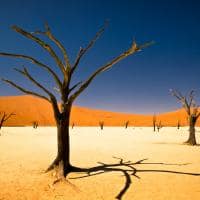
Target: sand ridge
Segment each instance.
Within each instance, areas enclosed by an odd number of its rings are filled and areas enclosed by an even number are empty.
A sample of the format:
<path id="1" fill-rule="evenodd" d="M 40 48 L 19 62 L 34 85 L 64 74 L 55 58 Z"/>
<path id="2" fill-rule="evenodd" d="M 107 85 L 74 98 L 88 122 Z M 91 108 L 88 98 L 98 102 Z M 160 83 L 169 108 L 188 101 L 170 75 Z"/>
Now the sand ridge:
<path id="1" fill-rule="evenodd" d="M 55 124 L 51 105 L 45 100 L 28 95 L 23 95 L 21 96 L 16 96 L 0 97 L 0 111 L 5 111 L 9 113 L 13 112 L 17 115 L 14 116 L 5 123 L 6 126 L 30 126 L 35 120 L 42 126 L 54 126 Z M 100 121 L 104 121 L 105 126 L 124 126 L 126 121 L 129 121 L 129 125 L 134 126 L 152 126 L 152 121 L 153 115 L 128 114 L 112 112 L 101 110 L 93 109 L 77 106 L 73 106 L 71 116 L 70 122 L 75 124 L 77 126 L 98 126 Z M 185 111 L 182 109 L 174 111 L 157 115 L 157 123 L 161 122 L 163 126 L 177 126 L 178 119 L 183 127 L 184 126 L 187 125 L 187 117 Z M 200 125 L 200 121 L 198 121 L 196 125 Z"/>

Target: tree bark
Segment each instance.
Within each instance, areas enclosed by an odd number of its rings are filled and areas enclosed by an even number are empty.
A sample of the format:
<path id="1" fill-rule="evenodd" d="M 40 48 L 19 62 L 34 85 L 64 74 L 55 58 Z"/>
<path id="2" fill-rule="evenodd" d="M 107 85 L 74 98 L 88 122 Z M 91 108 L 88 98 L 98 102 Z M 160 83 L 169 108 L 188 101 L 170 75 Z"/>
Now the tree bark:
<path id="1" fill-rule="evenodd" d="M 69 129 L 70 115 L 71 109 L 71 105 L 67 105 L 62 113 L 61 112 L 60 118 L 57 123 L 57 155 L 55 159 L 52 164 L 51 164 L 47 170 L 47 171 L 51 170 L 57 166 L 59 166 L 59 168 L 61 171 L 62 176 L 66 177 L 68 173 L 72 171 L 72 167 L 70 163 L 70 142 Z"/>
<path id="2" fill-rule="evenodd" d="M 187 141 L 185 142 L 188 144 L 192 145 L 196 145 L 197 143 L 196 144 L 195 130 L 195 126 L 197 118 L 193 116 L 190 116 L 189 119 L 189 137 Z"/>

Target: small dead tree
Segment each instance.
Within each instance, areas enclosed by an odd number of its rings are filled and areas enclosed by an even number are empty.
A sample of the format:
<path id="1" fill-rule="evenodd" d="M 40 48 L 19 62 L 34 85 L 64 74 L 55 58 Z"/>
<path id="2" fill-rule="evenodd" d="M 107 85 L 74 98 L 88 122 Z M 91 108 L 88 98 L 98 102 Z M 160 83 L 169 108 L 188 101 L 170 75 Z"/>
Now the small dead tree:
<path id="1" fill-rule="evenodd" d="M 162 128 L 162 124 L 160 120 L 159 123 L 157 125 L 157 131 L 160 132 L 158 131 Z"/>
<path id="2" fill-rule="evenodd" d="M 129 124 L 129 121 L 126 121 L 125 124 L 125 129 L 127 129 Z"/>
<path id="3" fill-rule="evenodd" d="M 72 105 L 75 100 L 90 84 L 97 76 L 104 72 L 108 70 L 117 63 L 129 56 L 136 53 L 149 46 L 152 45 L 152 42 L 148 42 L 144 44 L 139 45 L 134 41 L 128 49 L 95 70 L 86 80 L 78 82 L 72 86 L 72 80 L 81 60 L 85 55 L 93 46 L 105 30 L 106 24 L 98 31 L 94 37 L 88 44 L 85 48 L 80 48 L 80 49 L 74 62 L 70 62 L 67 52 L 65 48 L 59 40 L 53 35 L 51 30 L 47 23 L 45 25 L 45 30 L 41 31 L 29 32 L 17 26 L 12 26 L 12 29 L 21 35 L 29 39 L 37 44 L 43 48 L 50 56 L 55 62 L 56 67 L 60 70 L 61 74 L 55 71 L 56 68 L 46 64 L 29 55 L 18 54 L 12 53 L 8 53 L 0 52 L 0 56 L 11 57 L 31 61 L 35 66 L 40 68 L 44 70 L 55 80 L 57 91 L 60 95 L 60 107 L 56 96 L 51 92 L 53 91 L 48 89 L 32 76 L 27 68 L 19 69 L 14 69 L 19 73 L 29 80 L 38 88 L 43 91 L 43 93 L 39 93 L 25 88 L 17 84 L 11 80 L 5 79 L 1 79 L 5 82 L 14 87 L 22 92 L 27 94 L 36 96 L 41 98 L 49 102 L 52 106 L 57 128 L 57 155 L 55 159 L 49 167 L 47 171 L 51 170 L 60 165 L 60 171 L 62 176 L 66 177 L 68 173 L 72 172 L 75 168 L 70 162 L 70 141 L 69 128 L 70 116 Z M 54 49 L 56 46 L 62 54 L 58 54 Z M 47 42 L 45 38 L 49 39 L 52 43 Z"/>
<path id="4" fill-rule="evenodd" d="M 0 112 L 0 131 L 2 127 L 5 122 L 14 115 L 16 114 L 12 113 L 8 114 L 5 112 Z M 1 136 L 1 132 L 0 134 Z"/>
<path id="5" fill-rule="evenodd" d="M 71 126 L 72 130 L 73 129 L 75 125 L 74 121 Z"/>
<path id="6" fill-rule="evenodd" d="M 177 123 L 177 129 L 180 129 L 181 124 L 180 126 L 180 120 L 178 120 Z"/>
<path id="7" fill-rule="evenodd" d="M 179 91 L 175 90 L 170 90 L 171 95 L 177 98 L 178 100 L 182 105 L 186 112 L 188 117 L 189 129 L 189 137 L 187 141 L 185 143 L 189 144 L 190 145 L 195 145 L 197 144 L 196 140 L 195 131 L 195 127 L 198 117 L 199 119 L 200 113 L 198 107 L 194 99 L 194 90 L 191 90 L 188 95 L 183 96 Z"/>
<path id="8" fill-rule="evenodd" d="M 104 124 L 104 122 L 102 121 L 100 121 L 99 124 L 101 130 L 103 130 Z"/>
<path id="9" fill-rule="evenodd" d="M 152 120 L 153 124 L 153 130 L 155 133 L 156 129 L 156 115 L 154 113 L 153 118 L 153 122 Z"/>
<path id="10" fill-rule="evenodd" d="M 38 125 L 38 122 L 36 121 L 35 120 L 32 124 L 33 128 L 36 129 L 37 129 Z"/>

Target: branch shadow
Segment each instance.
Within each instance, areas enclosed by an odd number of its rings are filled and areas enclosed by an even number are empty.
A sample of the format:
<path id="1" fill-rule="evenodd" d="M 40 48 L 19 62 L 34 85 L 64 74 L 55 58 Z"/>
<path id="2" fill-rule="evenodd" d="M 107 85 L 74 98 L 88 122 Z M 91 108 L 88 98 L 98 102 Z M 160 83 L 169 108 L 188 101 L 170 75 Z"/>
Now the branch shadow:
<path id="1" fill-rule="evenodd" d="M 80 176 L 74 177 L 69 178 L 72 179 L 80 179 L 103 174 L 109 172 L 117 172 L 122 173 L 122 174 L 125 178 L 125 182 L 122 188 L 119 192 L 115 198 L 119 200 L 123 199 L 122 198 L 128 190 L 130 188 L 132 181 L 131 177 L 136 177 L 134 178 L 140 179 L 140 177 L 138 173 L 150 172 L 157 173 L 167 173 L 184 175 L 195 176 L 200 176 L 200 173 L 181 172 L 179 171 L 164 170 L 144 169 L 140 170 L 135 168 L 135 166 L 140 165 L 172 165 L 181 166 L 190 164 L 192 163 L 174 164 L 170 163 L 154 162 L 144 162 L 148 160 L 149 159 L 142 159 L 136 162 L 128 161 L 124 161 L 122 158 L 114 157 L 112 157 L 118 160 L 120 160 L 116 163 L 112 164 L 108 164 L 100 162 L 98 162 L 99 165 L 93 167 L 87 168 L 80 168 L 74 167 L 72 171 L 73 172 L 83 173 L 85 174 Z"/>
<path id="2" fill-rule="evenodd" d="M 170 145 L 168 144 L 173 145 L 185 145 L 191 147 L 199 147 L 200 145 L 200 144 L 192 145 L 189 144 L 185 142 L 180 143 L 176 142 L 178 143 L 172 142 L 154 142 L 151 144 L 156 144 L 161 145 L 159 144 L 164 145 Z"/>

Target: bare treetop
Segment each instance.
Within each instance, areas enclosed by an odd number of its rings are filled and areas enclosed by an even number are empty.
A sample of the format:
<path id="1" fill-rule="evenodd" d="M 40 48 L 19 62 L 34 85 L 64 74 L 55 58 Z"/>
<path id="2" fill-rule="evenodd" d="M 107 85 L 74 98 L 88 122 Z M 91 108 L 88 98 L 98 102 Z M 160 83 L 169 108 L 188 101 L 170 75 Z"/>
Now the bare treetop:
<path id="1" fill-rule="evenodd" d="M 55 63 L 62 73 L 64 79 L 62 79 L 55 73 L 51 67 L 45 64 L 30 56 L 18 54 L 4 53 L 0 52 L 0 56 L 6 56 L 25 59 L 30 61 L 40 67 L 46 70 L 54 79 L 58 87 L 58 91 L 60 91 L 62 97 L 68 97 L 68 103 L 72 103 L 80 94 L 84 90 L 85 90 L 93 79 L 99 74 L 111 68 L 115 64 L 126 57 L 139 51 L 153 44 L 152 41 L 141 45 L 137 45 L 136 41 L 133 41 L 131 46 L 125 51 L 118 56 L 114 58 L 106 64 L 100 67 L 94 72 L 84 81 L 80 81 L 74 85 L 70 89 L 69 87 L 72 76 L 78 65 L 81 59 L 86 53 L 95 43 L 103 33 L 108 23 L 106 22 L 102 28 L 98 31 L 94 37 L 88 44 L 85 48 L 80 48 L 80 49 L 76 58 L 74 64 L 71 65 L 69 59 L 66 49 L 58 39 L 56 39 L 47 23 L 45 25 L 45 30 L 41 31 L 29 32 L 17 26 L 12 26 L 13 30 L 29 39 L 34 41 L 50 54 L 50 56 L 54 59 Z M 44 99 L 51 102 L 53 101 L 55 102 L 56 97 L 33 77 L 29 72 L 27 68 L 25 68 L 22 70 L 14 68 L 15 70 L 24 76 L 32 82 L 36 86 L 43 90 L 46 95 L 40 94 L 27 89 L 22 88 L 22 87 L 10 80 L 2 79 L 5 82 L 13 86 L 24 93 L 34 95 Z M 41 34 L 46 36 L 49 39 L 54 42 L 54 43 L 61 51 L 63 55 L 64 60 L 57 55 L 52 46 L 35 35 L 41 35 Z"/>
<path id="2" fill-rule="evenodd" d="M 56 73 L 52 70 L 52 68 L 38 61 L 34 58 L 29 56 L 17 54 L 0 53 L 1 56 L 7 56 L 26 59 L 29 60 L 38 66 L 48 71 L 53 77 L 61 93 L 69 92 L 69 91 L 64 91 L 69 85 L 72 75 L 77 67 L 81 59 L 90 48 L 94 45 L 98 38 L 102 35 L 105 30 L 107 23 L 105 23 L 103 27 L 97 32 L 95 36 L 88 44 L 85 48 L 81 48 L 73 65 L 70 64 L 68 55 L 66 50 L 62 44 L 54 37 L 47 23 L 45 25 L 45 31 L 28 32 L 17 26 L 12 26 L 13 30 L 34 41 L 37 43 L 50 54 L 61 71 L 64 77 L 64 80 L 60 80 Z M 113 66 L 116 63 L 128 56 L 153 44 L 153 42 L 148 42 L 142 45 L 137 45 L 134 40 L 131 47 L 121 54 L 113 59 L 105 65 L 98 68 L 89 78 L 84 81 L 81 81 L 77 83 L 69 89 L 70 91 L 70 93 L 78 87 L 79 87 L 70 97 L 68 101 L 73 102 L 85 88 L 87 88 L 90 83 L 98 74 L 107 70 Z M 38 87 L 44 91 L 50 98 L 40 94 L 24 89 L 12 81 L 4 79 L 2 80 L 4 81 L 20 90 L 25 93 L 34 95 L 42 98 L 46 100 L 50 101 L 56 97 L 37 81 L 35 79 L 28 71 L 25 67 L 23 70 L 15 69 L 15 70 L 23 75 L 27 78 Z M 62 62 L 62 58 L 60 58 L 49 44 L 43 41 L 43 40 L 36 36 L 36 34 L 42 34 L 48 37 L 61 51 L 63 55 L 64 59 L 64 63 Z"/>
<path id="3" fill-rule="evenodd" d="M 186 111 L 188 115 L 191 115 L 192 114 L 198 117 L 199 117 L 200 113 L 199 109 L 199 105 L 197 105 L 194 99 L 195 95 L 195 91 L 193 90 L 190 91 L 188 95 L 187 93 L 185 96 L 180 92 L 177 90 L 170 89 L 170 92 L 172 96 L 176 97 L 181 104 L 182 104 L 183 108 L 185 108 Z"/>

